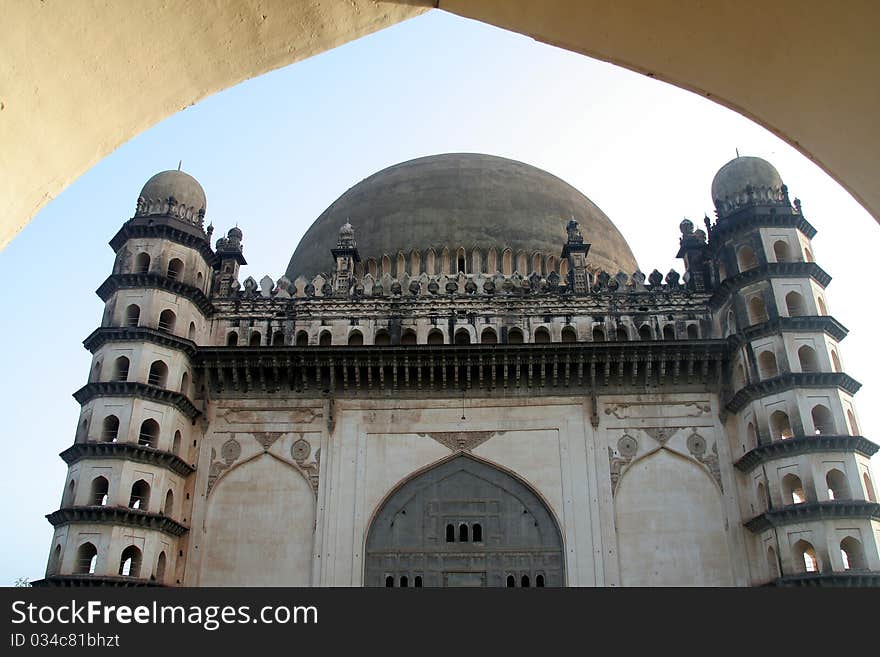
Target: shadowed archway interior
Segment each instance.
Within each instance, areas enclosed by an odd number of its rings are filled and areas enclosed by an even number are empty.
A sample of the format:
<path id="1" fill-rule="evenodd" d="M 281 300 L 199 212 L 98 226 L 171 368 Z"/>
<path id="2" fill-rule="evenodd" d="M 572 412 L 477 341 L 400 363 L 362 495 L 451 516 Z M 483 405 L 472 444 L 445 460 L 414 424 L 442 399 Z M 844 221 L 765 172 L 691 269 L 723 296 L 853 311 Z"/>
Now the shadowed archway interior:
<path id="1" fill-rule="evenodd" d="M 545 505 L 531 489 L 513 477 L 490 465 L 466 455 L 461 455 L 438 465 L 406 482 L 384 502 L 371 525 L 367 540 L 364 581 L 366 586 L 414 586 L 437 587 L 483 586 L 562 586 L 564 582 L 562 540 L 557 524 Z"/>

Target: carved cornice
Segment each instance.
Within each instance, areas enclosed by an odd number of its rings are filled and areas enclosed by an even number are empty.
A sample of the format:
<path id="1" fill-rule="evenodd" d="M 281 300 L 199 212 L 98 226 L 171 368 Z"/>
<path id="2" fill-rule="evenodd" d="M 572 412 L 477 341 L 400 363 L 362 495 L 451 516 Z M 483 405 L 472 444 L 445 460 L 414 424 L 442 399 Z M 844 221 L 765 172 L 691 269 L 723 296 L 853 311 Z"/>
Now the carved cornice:
<path id="1" fill-rule="evenodd" d="M 187 463 L 173 453 L 131 443 L 87 442 L 74 444 L 60 453 L 61 457 L 69 466 L 84 459 L 122 459 L 150 465 L 158 466 L 169 470 L 182 477 L 186 477 L 195 471 L 195 466 Z"/>
<path id="2" fill-rule="evenodd" d="M 47 520 L 55 527 L 73 523 L 89 523 L 123 525 L 160 531 L 171 536 L 178 537 L 187 532 L 190 528 L 164 515 L 126 507 L 110 506 L 79 506 L 75 507 L 65 507 L 46 515 Z"/>
<path id="3" fill-rule="evenodd" d="M 36 580 L 30 583 L 34 587 L 159 587 L 166 586 L 156 581 L 124 576 L 108 576 L 88 574 L 54 574 L 40 580 Z"/>
<path id="4" fill-rule="evenodd" d="M 144 238 L 156 238 L 165 239 L 198 251 L 209 266 L 214 266 L 216 257 L 204 232 L 199 229 L 191 228 L 187 226 L 176 227 L 166 222 L 158 221 L 149 222 L 141 218 L 136 218 L 125 223 L 109 242 L 114 252 L 118 252 L 129 239 Z"/>
<path id="5" fill-rule="evenodd" d="M 287 391 L 336 394 L 398 390 L 439 390 L 530 388 L 536 392 L 541 389 L 567 387 L 578 388 L 683 385 L 698 383 L 720 389 L 726 345 L 724 340 L 682 340 L 674 341 L 559 343 L 511 345 L 495 344 L 382 347 L 371 346 L 295 347 L 207 347 L 198 349 L 197 366 L 204 375 L 205 386 L 212 394 Z"/>
<path id="6" fill-rule="evenodd" d="M 833 317 L 829 316 L 812 316 L 784 317 L 780 316 L 772 320 L 746 327 L 729 336 L 728 340 L 732 348 L 736 349 L 749 341 L 787 332 L 815 332 L 822 331 L 839 342 L 847 336 L 849 330 Z"/>
<path id="7" fill-rule="evenodd" d="M 817 231 L 801 214 L 793 212 L 790 207 L 780 207 L 764 206 L 767 210 L 759 213 L 754 205 L 747 205 L 726 214 L 713 225 L 711 233 L 711 240 L 721 241 L 735 234 L 762 227 L 785 227 L 796 228 L 802 232 L 807 238 L 811 239 L 815 236 Z"/>
<path id="8" fill-rule="evenodd" d="M 120 289 L 149 288 L 163 290 L 175 295 L 181 296 L 189 300 L 206 316 L 212 315 L 215 311 L 213 304 L 201 290 L 193 286 L 157 273 L 130 273 L 126 274 L 111 274 L 95 292 L 105 303 L 113 293 Z"/>
<path id="9" fill-rule="evenodd" d="M 761 281 L 779 278 L 799 278 L 810 277 L 824 288 L 830 283 L 832 277 L 815 262 L 774 262 L 747 270 L 726 278 L 714 292 L 709 302 L 711 309 L 716 310 L 734 293 L 747 286 Z"/>
<path id="10" fill-rule="evenodd" d="M 816 573 L 805 573 L 785 576 L 769 582 L 764 586 L 788 587 L 880 587 L 880 572 L 863 570 L 852 570 L 844 572 Z"/>
<path id="11" fill-rule="evenodd" d="M 183 352 L 192 359 L 196 353 L 196 344 L 192 341 L 160 330 L 144 327 L 101 327 L 92 332 L 83 342 L 84 347 L 94 354 L 99 348 L 108 342 L 119 341 L 139 341 L 148 342 L 162 346 L 174 348 Z"/>
<path id="12" fill-rule="evenodd" d="M 150 385 L 137 382 L 91 382 L 72 394 L 78 403 L 84 404 L 98 397 L 133 397 L 160 402 L 174 406 L 191 420 L 197 418 L 201 413 L 186 396 L 181 393 Z"/>
<path id="13" fill-rule="evenodd" d="M 833 372 L 810 372 L 808 373 L 789 373 L 747 385 L 739 390 L 727 403 L 725 407 L 729 412 L 736 413 L 740 411 L 750 402 L 765 396 L 797 388 L 828 388 L 837 387 L 853 395 L 860 389 L 861 384 L 845 373 Z"/>
<path id="14" fill-rule="evenodd" d="M 761 445 L 749 451 L 733 464 L 741 471 L 747 473 L 762 464 L 772 460 L 808 453 L 825 452 L 845 452 L 854 451 L 869 458 L 877 452 L 880 446 L 861 436 L 839 435 L 805 435 L 777 441 Z"/>
<path id="15" fill-rule="evenodd" d="M 880 504 L 861 500 L 831 500 L 819 502 L 808 502 L 797 504 L 791 504 L 769 510 L 743 523 L 746 528 L 753 533 L 760 533 L 771 528 L 798 523 L 812 522 L 842 518 L 853 519 L 880 520 Z"/>

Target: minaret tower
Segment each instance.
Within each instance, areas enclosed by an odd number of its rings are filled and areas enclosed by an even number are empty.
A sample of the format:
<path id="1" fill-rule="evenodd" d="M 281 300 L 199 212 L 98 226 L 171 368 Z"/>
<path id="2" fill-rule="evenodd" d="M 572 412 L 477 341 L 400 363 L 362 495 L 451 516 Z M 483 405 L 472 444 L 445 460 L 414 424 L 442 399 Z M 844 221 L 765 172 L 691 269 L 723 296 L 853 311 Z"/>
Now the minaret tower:
<path id="1" fill-rule="evenodd" d="M 799 200 L 790 203 L 788 191 L 774 166 L 756 157 L 737 157 L 719 170 L 711 186 L 718 222 L 709 228 L 708 251 L 719 281 L 711 301 L 718 334 L 730 341 L 730 386 L 725 397 L 726 425 L 739 476 L 739 501 L 747 537 L 752 584 L 847 583 L 880 584 L 877 522 L 880 516 L 869 460 L 879 447 L 860 435 L 853 397 L 861 385 L 845 373 L 840 345 L 848 330 L 829 313 L 826 290 L 831 278 L 815 261 L 812 240 L 816 232 L 802 214 Z M 716 275 L 704 267 L 706 280 Z"/>
<path id="2" fill-rule="evenodd" d="M 94 354 L 87 384 L 73 395 L 82 407 L 73 445 L 60 454 L 69 466 L 60 508 L 46 517 L 55 528 L 46 576 L 39 584 L 66 585 L 174 585 L 182 583 L 200 429 L 196 421 L 201 412 L 192 401 L 192 368 L 197 344 L 207 333 L 211 303 L 208 299 L 216 258 L 204 227 L 206 199 L 199 182 L 180 170 L 171 170 L 154 175 L 141 190 L 135 214 L 109 242 L 117 254 L 112 273 L 96 292 L 106 304 L 101 325 L 83 343 Z"/>

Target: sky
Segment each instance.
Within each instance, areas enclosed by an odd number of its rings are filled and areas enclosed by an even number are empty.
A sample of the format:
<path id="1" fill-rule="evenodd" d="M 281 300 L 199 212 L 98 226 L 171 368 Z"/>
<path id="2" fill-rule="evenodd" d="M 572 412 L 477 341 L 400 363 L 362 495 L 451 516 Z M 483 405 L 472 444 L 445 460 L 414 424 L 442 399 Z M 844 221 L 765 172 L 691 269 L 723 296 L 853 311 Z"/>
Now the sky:
<path id="1" fill-rule="evenodd" d="M 280 278 L 301 236 L 322 211 L 351 186 L 384 167 L 420 156 L 449 152 L 481 152 L 527 162 L 560 177 L 587 195 L 610 217 L 628 241 L 642 271 L 677 269 L 678 225 L 685 216 L 701 227 L 704 213 L 714 217 L 709 189 L 715 172 L 738 153 L 762 157 L 774 164 L 818 234 L 813 242 L 815 259 L 833 278 L 826 296 L 829 312 L 851 330 L 840 351 L 844 370 L 864 385 L 855 402 L 862 434 L 871 439 L 880 424 L 880 410 L 871 404 L 880 386 L 880 356 L 872 341 L 875 319 L 874 294 L 866 291 L 868 266 L 880 251 L 880 226 L 848 193 L 803 155 L 751 121 L 706 99 L 639 74 L 540 43 L 529 38 L 436 10 L 322 54 L 235 86 L 167 118 L 106 156 L 41 210 L 30 223 L 0 254 L 0 343 L 6 345 L 0 388 L 6 407 L 2 444 L 7 465 L 0 487 L 4 557 L 0 562 L 0 586 L 43 576 L 53 529 L 43 516 L 58 508 L 67 469 L 58 454 L 72 443 L 80 407 L 70 395 L 86 382 L 92 356 L 80 344 L 100 323 L 103 305 L 94 292 L 111 271 L 114 255 L 107 242 L 133 213 L 142 184 L 156 172 L 181 167 L 200 181 L 207 194 L 207 217 L 218 237 L 237 224 L 242 230 L 247 265 L 240 276 Z M 880 458 L 874 457 L 873 472 L 880 473 Z"/>

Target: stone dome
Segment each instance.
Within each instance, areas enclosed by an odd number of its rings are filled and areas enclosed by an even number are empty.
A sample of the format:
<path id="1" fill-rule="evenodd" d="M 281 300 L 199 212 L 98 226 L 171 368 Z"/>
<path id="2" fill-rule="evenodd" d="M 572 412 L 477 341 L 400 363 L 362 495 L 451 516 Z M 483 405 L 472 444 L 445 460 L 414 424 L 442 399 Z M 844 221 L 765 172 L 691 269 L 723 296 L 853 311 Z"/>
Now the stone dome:
<path id="1" fill-rule="evenodd" d="M 337 243 L 340 227 L 351 221 L 361 261 L 389 255 L 393 261 L 400 250 L 408 256 L 412 250 L 434 249 L 438 257 L 445 246 L 453 255 L 460 246 L 468 250 L 477 247 L 485 254 L 494 246 L 500 258 L 503 249 L 554 256 L 558 261 L 567 236 L 566 224 L 573 217 L 578 221 L 585 241 L 592 244 L 587 262 L 611 273 L 634 273 L 639 267 L 625 239 L 606 215 L 591 201 L 575 188 L 547 172 L 524 163 L 490 155 L 457 153 L 428 156 L 393 165 L 367 178 L 348 190 L 323 212 L 307 231 L 294 252 L 286 272 L 288 279 L 332 272 L 334 264 L 330 251 Z"/>
<path id="2" fill-rule="evenodd" d="M 140 193 L 140 198 L 144 199 L 148 204 L 167 201 L 169 197 L 174 197 L 178 204 L 197 212 L 206 210 L 206 197 L 203 189 L 197 180 L 187 173 L 177 170 L 168 170 L 156 174 L 147 181 Z"/>
<path id="3" fill-rule="evenodd" d="M 711 189 L 713 201 L 718 208 L 720 202 L 732 201 L 744 195 L 750 186 L 755 192 L 772 193 L 778 193 L 784 185 L 781 177 L 773 165 L 761 158 L 748 156 L 740 156 L 723 165 L 716 174 L 712 182 Z"/>

